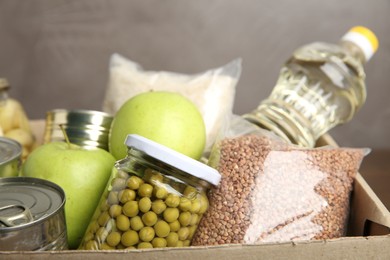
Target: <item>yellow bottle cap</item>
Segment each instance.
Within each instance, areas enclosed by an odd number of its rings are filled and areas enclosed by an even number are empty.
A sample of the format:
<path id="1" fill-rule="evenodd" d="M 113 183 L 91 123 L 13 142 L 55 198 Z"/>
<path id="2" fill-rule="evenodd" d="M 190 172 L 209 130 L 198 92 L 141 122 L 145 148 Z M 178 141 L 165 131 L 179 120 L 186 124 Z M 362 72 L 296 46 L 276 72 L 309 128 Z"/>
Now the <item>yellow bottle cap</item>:
<path id="1" fill-rule="evenodd" d="M 349 41 L 353 42 L 354 43 L 361 48 L 365 56 L 367 62 L 377 50 L 379 45 L 379 42 L 375 34 L 369 29 L 363 26 L 356 26 L 352 28 L 342 37 L 342 40 Z"/>

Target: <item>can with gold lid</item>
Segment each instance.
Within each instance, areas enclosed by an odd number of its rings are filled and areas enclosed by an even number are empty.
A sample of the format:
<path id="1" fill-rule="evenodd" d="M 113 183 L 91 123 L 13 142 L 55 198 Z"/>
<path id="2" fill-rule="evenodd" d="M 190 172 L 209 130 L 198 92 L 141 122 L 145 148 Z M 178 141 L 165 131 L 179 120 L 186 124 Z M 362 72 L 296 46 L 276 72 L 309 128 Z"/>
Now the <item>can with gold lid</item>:
<path id="1" fill-rule="evenodd" d="M 4 137 L 0 137 L 0 178 L 3 177 L 9 177 L 18 176 L 21 163 L 21 160 L 22 148 L 20 144 L 14 140 Z"/>
<path id="2" fill-rule="evenodd" d="M 46 121 L 44 137 L 44 143 L 59 141 L 66 141 L 61 126 L 62 126 L 68 137 L 70 142 L 81 146 L 88 149 L 99 148 L 106 150 L 108 150 L 108 139 L 111 123 L 114 117 L 104 112 L 91 110 L 77 109 L 68 110 L 64 109 L 55 109 L 46 112 Z"/>

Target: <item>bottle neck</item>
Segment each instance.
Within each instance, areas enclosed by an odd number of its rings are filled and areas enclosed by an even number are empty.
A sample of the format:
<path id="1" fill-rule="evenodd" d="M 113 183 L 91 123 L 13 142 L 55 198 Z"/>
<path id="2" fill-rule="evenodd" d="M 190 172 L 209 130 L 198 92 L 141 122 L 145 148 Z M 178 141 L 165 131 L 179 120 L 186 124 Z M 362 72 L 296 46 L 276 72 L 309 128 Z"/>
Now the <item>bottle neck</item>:
<path id="1" fill-rule="evenodd" d="M 346 52 L 362 64 L 365 64 L 367 61 L 365 56 L 364 53 L 361 48 L 352 42 L 350 41 L 345 41 L 341 40 L 339 44 Z"/>

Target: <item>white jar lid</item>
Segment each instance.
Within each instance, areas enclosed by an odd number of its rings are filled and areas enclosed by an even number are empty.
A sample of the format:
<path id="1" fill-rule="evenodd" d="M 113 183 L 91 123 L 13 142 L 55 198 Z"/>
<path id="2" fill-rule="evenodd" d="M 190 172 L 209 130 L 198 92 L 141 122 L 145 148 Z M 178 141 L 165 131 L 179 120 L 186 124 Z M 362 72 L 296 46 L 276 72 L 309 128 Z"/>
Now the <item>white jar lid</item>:
<path id="1" fill-rule="evenodd" d="M 342 37 L 342 40 L 352 42 L 361 48 L 365 56 L 366 62 L 371 58 L 373 54 L 377 51 L 379 43 L 377 38 L 375 34 L 369 29 L 365 27 L 361 26 L 356 26 L 352 28 Z"/>
<path id="2" fill-rule="evenodd" d="M 189 157 L 172 149 L 141 136 L 136 134 L 129 134 L 126 139 L 125 144 L 129 147 L 134 147 L 134 148 L 142 151 L 148 155 L 156 159 L 166 163 L 176 168 L 194 176 L 198 178 L 206 181 L 216 186 L 219 184 L 221 177 L 220 173 L 215 169 L 207 165 Z"/>

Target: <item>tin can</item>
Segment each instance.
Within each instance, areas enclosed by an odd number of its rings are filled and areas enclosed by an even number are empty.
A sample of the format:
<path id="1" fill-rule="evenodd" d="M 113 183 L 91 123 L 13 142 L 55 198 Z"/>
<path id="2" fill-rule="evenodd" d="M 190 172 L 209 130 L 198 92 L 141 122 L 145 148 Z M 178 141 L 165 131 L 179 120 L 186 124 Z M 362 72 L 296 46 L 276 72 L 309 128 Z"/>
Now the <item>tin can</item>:
<path id="1" fill-rule="evenodd" d="M 11 139 L 3 137 L 0 137 L 0 178 L 3 177 L 11 177 L 18 176 L 21 163 L 22 146 L 17 142 Z"/>
<path id="2" fill-rule="evenodd" d="M 99 111 L 77 109 L 75 110 L 56 109 L 46 112 L 46 123 L 44 137 L 44 143 L 56 141 L 66 141 L 62 130 L 60 126 L 62 126 L 68 137 L 70 142 L 81 146 L 85 148 L 99 148 L 108 150 L 108 137 L 113 117 L 106 113 Z"/>
<path id="3" fill-rule="evenodd" d="M 65 193 L 61 187 L 49 181 L 41 179 L 29 177 L 8 177 L 0 179 L 0 251 L 36 251 L 63 250 L 68 248 L 64 207 L 65 203 Z"/>

